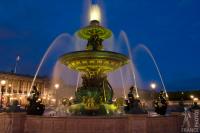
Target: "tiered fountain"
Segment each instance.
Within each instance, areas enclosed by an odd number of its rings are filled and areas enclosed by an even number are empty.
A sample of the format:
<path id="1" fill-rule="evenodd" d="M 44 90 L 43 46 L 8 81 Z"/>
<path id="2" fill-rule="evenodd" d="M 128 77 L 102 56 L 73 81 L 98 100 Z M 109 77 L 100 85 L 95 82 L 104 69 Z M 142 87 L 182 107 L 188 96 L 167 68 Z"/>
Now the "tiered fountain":
<path id="1" fill-rule="evenodd" d="M 122 54 L 109 51 L 105 51 L 102 42 L 106 39 L 110 38 L 112 36 L 112 32 L 108 29 L 102 27 L 97 19 L 92 19 L 89 26 L 83 28 L 78 31 L 77 34 L 79 37 L 88 41 L 86 48 L 82 51 L 78 51 L 66 54 L 60 57 L 61 63 L 65 65 L 69 68 L 76 71 L 81 72 L 82 78 L 82 86 L 78 88 L 75 94 L 75 104 L 70 107 L 71 112 L 76 114 L 97 115 L 111 114 L 117 109 L 112 103 L 113 94 L 113 90 L 107 79 L 107 74 L 112 71 L 116 70 L 124 65 L 129 63 L 128 57 Z"/>
<path id="2" fill-rule="evenodd" d="M 167 102 L 164 98 L 164 92 L 160 93 L 158 100 L 155 101 L 156 112 L 162 114 L 161 116 L 151 117 L 145 114 L 139 115 L 117 115 L 107 116 L 107 114 L 112 114 L 119 111 L 119 107 L 123 107 L 124 99 L 117 99 L 115 105 L 113 104 L 112 100 L 114 92 L 107 78 L 107 74 L 118 69 L 124 65 L 129 63 L 129 58 L 122 54 L 109 51 L 105 51 L 102 42 L 112 36 L 112 31 L 101 26 L 94 12 L 91 13 L 95 16 L 90 20 L 90 25 L 79 30 L 77 34 L 80 38 L 88 40 L 88 42 L 85 50 L 68 53 L 60 57 L 59 61 L 71 69 L 80 72 L 82 77 L 82 86 L 78 88 L 75 94 L 75 98 L 73 104 L 69 106 L 69 110 L 73 115 L 72 116 L 68 115 L 64 117 L 38 116 L 33 115 L 40 115 L 43 113 L 44 107 L 39 99 L 39 93 L 34 86 L 29 99 L 29 103 L 27 111 L 29 115 L 23 114 L 17 114 L 5 113 L 0 115 L 0 119 L 3 124 L 0 124 L 0 133 L 6 133 L 53 133 L 57 132 L 62 133 L 137 133 L 161 133 L 165 132 L 170 133 L 175 133 L 180 132 L 182 121 L 179 115 L 162 116 L 165 112 L 167 106 Z M 132 87 L 129 92 L 127 105 L 125 109 L 126 113 L 141 112 L 139 106 L 139 100 L 134 98 L 133 91 L 134 93 L 134 87 Z M 84 116 L 81 115 L 100 115 L 102 116 Z M 118 107 L 117 102 L 121 103 Z M 80 115 L 82 116 L 74 116 L 76 115 Z"/>

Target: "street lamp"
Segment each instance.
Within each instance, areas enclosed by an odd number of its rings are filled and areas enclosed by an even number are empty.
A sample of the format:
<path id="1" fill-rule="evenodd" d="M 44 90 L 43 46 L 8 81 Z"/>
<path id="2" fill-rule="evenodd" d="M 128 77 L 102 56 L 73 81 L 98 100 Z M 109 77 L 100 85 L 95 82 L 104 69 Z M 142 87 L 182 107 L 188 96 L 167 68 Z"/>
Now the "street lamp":
<path id="1" fill-rule="evenodd" d="M 58 90 L 60 86 L 57 82 L 55 85 L 54 83 L 55 91 L 55 96 L 56 99 L 55 98 L 55 102 L 57 106 L 58 103 L 58 101 L 57 99 L 56 101 L 57 98 L 58 99 L 57 93 L 57 89 Z"/>
<path id="2" fill-rule="evenodd" d="M 12 85 L 10 83 L 8 86 L 8 91 L 6 91 L 10 94 L 11 93 L 11 89 Z"/>
<path id="3" fill-rule="evenodd" d="M 152 90 L 152 99 L 156 98 L 155 97 L 155 93 L 156 94 L 155 90 L 157 86 L 157 84 L 156 83 L 152 83 L 151 82 L 150 87 Z"/>
<path id="4" fill-rule="evenodd" d="M 184 92 L 181 92 L 181 101 L 184 101 Z"/>
<path id="5" fill-rule="evenodd" d="M 197 98 L 192 99 L 195 101 L 196 101 L 200 100 Z"/>
<path id="6" fill-rule="evenodd" d="M 1 80 L 0 84 L 1 82 L 1 94 L 0 107 L 2 110 L 3 98 L 3 93 L 4 95 L 6 81 L 5 80 Z"/>
<path id="7" fill-rule="evenodd" d="M 194 97 L 195 99 L 194 95 L 190 95 L 191 101 L 192 99 L 192 105 L 194 102 Z"/>
<path id="8" fill-rule="evenodd" d="M 54 85 L 55 89 L 57 89 L 61 86 L 57 83 Z"/>
<path id="9" fill-rule="evenodd" d="M 152 90 L 155 90 L 157 86 L 156 83 L 151 83 L 150 86 Z"/>

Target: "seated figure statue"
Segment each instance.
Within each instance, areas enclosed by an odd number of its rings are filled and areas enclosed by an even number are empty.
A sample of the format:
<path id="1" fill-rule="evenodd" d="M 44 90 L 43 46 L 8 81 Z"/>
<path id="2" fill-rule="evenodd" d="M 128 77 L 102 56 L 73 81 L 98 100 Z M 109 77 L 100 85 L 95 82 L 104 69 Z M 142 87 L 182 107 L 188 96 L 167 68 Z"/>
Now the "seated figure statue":
<path id="1" fill-rule="evenodd" d="M 196 101 L 195 101 L 189 110 L 191 111 L 196 110 L 200 110 L 200 107 Z"/>
<path id="2" fill-rule="evenodd" d="M 155 112 L 161 115 L 165 115 L 167 108 L 168 104 L 166 99 L 165 94 L 162 90 L 159 94 L 158 98 L 154 101 L 154 104 Z"/>
<path id="3" fill-rule="evenodd" d="M 140 100 L 135 98 L 135 90 L 136 88 L 132 86 L 130 89 L 130 92 L 128 94 L 128 100 L 126 100 L 125 112 L 131 114 L 143 114 L 147 112 L 142 108 Z"/>
<path id="4" fill-rule="evenodd" d="M 30 95 L 27 99 L 29 103 L 26 107 L 26 111 L 28 115 L 42 115 L 44 113 L 45 107 L 41 102 L 42 102 L 40 98 L 39 100 L 40 93 L 37 89 L 36 86 L 33 86 L 33 88 L 30 93 Z"/>

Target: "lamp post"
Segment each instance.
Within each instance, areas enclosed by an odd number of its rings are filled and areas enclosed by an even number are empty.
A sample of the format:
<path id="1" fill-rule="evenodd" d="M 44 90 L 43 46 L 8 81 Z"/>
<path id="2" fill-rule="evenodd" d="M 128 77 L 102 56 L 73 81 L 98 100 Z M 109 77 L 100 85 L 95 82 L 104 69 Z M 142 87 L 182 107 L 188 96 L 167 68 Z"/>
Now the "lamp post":
<path id="1" fill-rule="evenodd" d="M 183 103 L 184 99 L 184 92 L 181 92 L 181 100 Z"/>
<path id="2" fill-rule="evenodd" d="M 57 82 L 54 86 L 56 90 L 59 89 L 60 86 Z"/>
<path id="3" fill-rule="evenodd" d="M 6 81 L 5 80 L 1 80 L 0 84 L 1 82 L 1 95 L 0 106 L 1 110 L 3 108 L 2 104 L 3 106 L 3 96 L 5 91 L 5 87 Z"/>
<path id="4" fill-rule="evenodd" d="M 190 95 L 191 101 L 192 99 L 192 105 L 194 100 L 194 95 Z"/>
<path id="5" fill-rule="evenodd" d="M 7 94 L 8 92 L 7 103 L 9 105 L 10 105 L 10 101 L 11 89 L 12 85 L 10 83 L 8 86 Z"/>
<path id="6" fill-rule="evenodd" d="M 198 102 L 199 99 L 195 97 L 193 100 L 193 101 Z"/>
<path id="7" fill-rule="evenodd" d="M 60 86 L 57 82 L 55 85 L 54 83 L 55 91 L 55 96 L 56 100 L 55 98 L 56 102 L 55 100 L 57 106 L 58 102 L 57 91 L 58 90 Z"/>

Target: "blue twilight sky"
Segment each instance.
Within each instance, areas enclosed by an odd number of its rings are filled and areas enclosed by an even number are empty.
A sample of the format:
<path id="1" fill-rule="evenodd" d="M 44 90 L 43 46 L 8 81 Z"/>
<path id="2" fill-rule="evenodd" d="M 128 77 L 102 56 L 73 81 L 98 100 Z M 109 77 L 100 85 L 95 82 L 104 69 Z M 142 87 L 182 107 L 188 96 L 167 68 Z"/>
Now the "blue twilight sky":
<path id="1" fill-rule="evenodd" d="M 132 48 L 136 47 L 140 43 L 144 44 L 151 50 L 157 61 L 164 79 L 169 89 L 198 89 L 200 86 L 200 51 L 200 0 L 117 0 L 98 0 L 104 11 L 104 19 L 107 27 L 111 29 L 117 38 L 120 31 L 123 30 L 127 33 Z M 83 27 L 84 17 L 86 11 L 85 7 L 88 0 L 0 0 L 0 51 L 1 55 L 0 66 L 0 71 L 10 71 L 14 67 L 16 55 L 20 55 L 21 59 L 18 69 L 18 73 L 30 74 L 34 73 L 43 54 L 54 39 L 60 34 L 64 32 L 70 33 L 72 36 L 78 28 Z M 138 51 L 134 57 L 136 66 L 144 82 L 158 81 L 158 77 L 152 62 L 144 52 Z M 46 75 L 53 63 L 50 63 L 44 67 L 46 71 L 41 71 L 41 75 Z"/>

